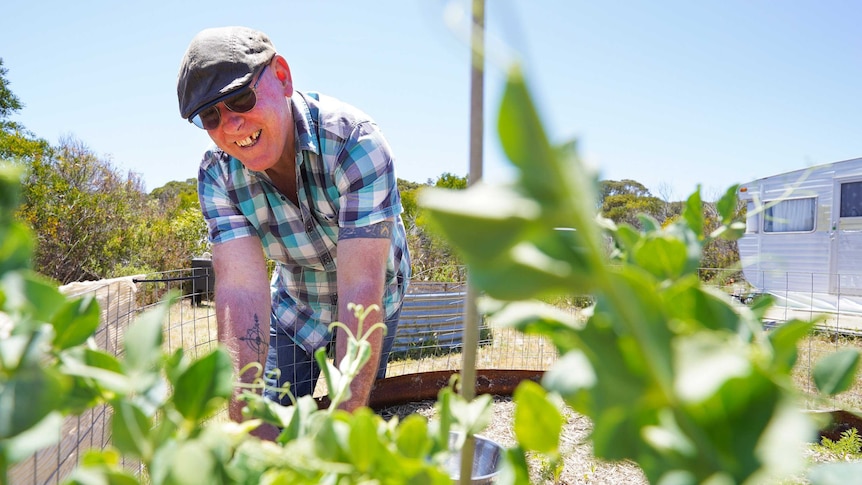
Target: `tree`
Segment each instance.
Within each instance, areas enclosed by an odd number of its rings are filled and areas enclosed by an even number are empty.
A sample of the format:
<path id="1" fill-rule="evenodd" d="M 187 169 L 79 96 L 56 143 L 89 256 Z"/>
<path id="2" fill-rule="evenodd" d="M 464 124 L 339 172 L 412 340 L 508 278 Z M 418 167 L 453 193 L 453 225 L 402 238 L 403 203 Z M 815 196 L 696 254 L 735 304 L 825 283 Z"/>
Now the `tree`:
<path id="1" fill-rule="evenodd" d="M 192 258 L 202 255 L 210 249 L 207 237 L 207 227 L 200 209 L 197 193 L 197 179 L 189 178 L 183 182 L 173 181 L 153 190 L 149 195 L 147 205 L 140 222 L 136 227 L 136 237 L 141 244 L 139 256 L 139 270 L 156 271 L 165 271 L 188 267 Z"/>
<path id="2" fill-rule="evenodd" d="M 743 279 L 739 264 L 740 260 L 737 240 L 717 238 L 710 241 L 704 246 L 701 264 L 702 268 L 700 276 L 705 281 L 714 281 L 718 278 L 717 284 L 724 284 L 733 279 Z M 710 233 L 721 226 L 721 218 L 719 210 L 714 202 L 703 203 L 704 232 Z M 732 213 L 735 220 L 744 221 L 746 216 L 746 204 L 738 200 Z"/>
<path id="3" fill-rule="evenodd" d="M 163 186 L 155 189 L 149 194 L 151 199 L 154 199 L 164 206 L 184 210 L 190 208 L 199 208 L 199 202 L 197 194 L 197 179 L 193 178 L 189 178 L 182 182 L 178 181 L 170 181 Z"/>
<path id="4" fill-rule="evenodd" d="M 3 65 L 3 61 L 0 57 L 0 160 L 23 160 L 31 159 L 48 151 L 49 145 L 47 141 L 37 138 L 22 125 L 8 119 L 11 115 L 21 110 L 23 105 L 18 97 L 11 91 L 6 75 L 8 71 Z"/>
<path id="5" fill-rule="evenodd" d="M 418 207 L 416 199 L 419 189 L 424 186 L 416 182 L 412 182 L 399 178 L 397 181 L 397 186 L 400 194 L 403 211 L 402 215 L 405 225 L 412 227 L 418 212 Z"/>
<path id="6" fill-rule="evenodd" d="M 627 179 L 621 181 L 605 180 L 600 182 L 600 194 L 601 214 L 617 223 L 626 223 L 638 228 L 642 227 L 637 215 L 647 214 L 663 222 L 663 209 L 665 205 L 661 200 L 653 196 L 645 186 L 633 180 Z"/>
<path id="7" fill-rule="evenodd" d="M 467 188 L 467 177 L 462 177 L 446 172 L 434 181 L 430 179 L 424 184 L 398 179 L 398 186 L 404 211 L 402 215 L 407 233 L 408 245 L 411 251 L 411 257 L 414 279 L 422 281 L 459 281 L 463 279 L 462 263 L 458 255 L 453 251 L 451 246 L 441 237 L 428 229 L 428 223 L 417 203 L 418 196 L 423 190 L 431 186 L 460 190 Z"/>
<path id="8" fill-rule="evenodd" d="M 38 236 L 34 260 L 37 271 L 64 283 L 86 279 L 96 279 L 114 276 L 119 268 L 133 263 L 139 248 L 135 241 L 133 229 L 146 202 L 142 181 L 136 174 L 120 175 L 108 160 L 101 159 L 80 141 L 67 137 L 48 155 L 31 160 L 23 189 L 24 202 L 17 215 L 31 226 Z"/>
<path id="9" fill-rule="evenodd" d="M 437 180 L 434 185 L 435 187 L 462 190 L 467 188 L 468 181 L 466 176 L 461 177 L 445 171 Z"/>

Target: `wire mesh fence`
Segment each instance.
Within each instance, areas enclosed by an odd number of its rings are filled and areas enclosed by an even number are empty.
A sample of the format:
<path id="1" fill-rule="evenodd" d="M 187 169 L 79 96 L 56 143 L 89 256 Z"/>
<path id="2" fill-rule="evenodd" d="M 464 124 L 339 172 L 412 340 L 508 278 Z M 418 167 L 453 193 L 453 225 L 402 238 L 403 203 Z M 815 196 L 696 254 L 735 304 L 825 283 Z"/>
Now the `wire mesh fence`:
<path id="1" fill-rule="evenodd" d="M 124 354 L 123 339 L 126 330 L 139 314 L 157 304 L 172 291 L 182 296 L 171 308 L 164 325 L 164 348 L 169 353 L 181 348 L 188 355 L 196 359 L 218 346 L 211 266 L 200 264 L 190 268 L 162 273 L 67 285 L 60 289 L 68 296 L 95 295 L 101 306 L 102 322 L 93 340 L 101 348 L 118 356 Z M 464 322 L 465 284 L 461 282 L 434 282 L 414 281 L 404 304 L 401 321 L 387 369 L 387 378 L 445 371 L 459 371 L 462 365 L 461 332 Z M 87 449 L 106 447 L 110 442 L 110 406 L 98 406 L 79 416 L 68 417 L 59 432 L 60 439 L 57 445 L 43 450 L 13 468 L 10 475 L 13 484 L 60 484 L 75 467 Z M 513 330 L 497 328 L 486 318 L 481 321 L 477 368 L 501 371 L 515 375 L 520 371 L 545 371 L 555 362 L 557 355 L 553 345 L 544 338 L 525 335 Z M 844 332 L 841 327 L 825 325 L 800 345 L 796 384 L 804 391 L 814 391 L 812 370 L 816 361 L 828 353 L 847 347 L 860 347 L 857 334 Z M 740 306 L 752 302 L 754 290 L 737 272 L 710 269 L 702 271 L 702 278 L 711 286 L 726 293 Z M 788 308 L 785 300 L 785 307 L 777 306 L 766 324 L 779 325 L 791 318 L 813 318 L 818 315 L 813 309 Z M 857 384 L 838 398 L 843 406 L 862 408 L 862 385 Z M 579 317 L 581 311 L 578 298 L 554 303 Z M 139 473 L 140 462 L 128 461 L 123 466 Z M 832 315 L 833 320 L 856 318 L 851 315 Z M 812 399 L 808 404 L 812 407 L 823 404 Z M 315 395 L 326 393 L 319 384 Z"/>
<path id="2" fill-rule="evenodd" d="M 12 484 L 59 484 L 74 470 L 86 449 L 103 448 L 110 443 L 110 429 L 111 407 L 106 405 L 98 405 L 77 416 L 67 417 L 58 431 L 58 441 L 56 445 L 40 450 L 28 459 L 12 467 L 9 476 Z M 126 330 L 138 313 L 137 286 L 130 277 L 92 282 L 73 283 L 60 288 L 67 297 L 91 295 L 98 300 L 101 311 L 101 323 L 93 337 L 94 343 L 100 348 L 117 356 L 124 355 L 122 340 Z M 140 470 L 140 461 L 124 461 L 123 466 L 134 471 Z"/>
<path id="3" fill-rule="evenodd" d="M 765 328 L 774 328 L 792 320 L 816 320 L 815 331 L 801 343 L 798 349 L 797 364 L 794 371 L 795 384 L 808 398 L 805 404 L 813 410 L 830 404 L 817 399 L 814 381 L 814 367 L 819 360 L 829 354 L 845 348 L 862 349 L 862 298 L 857 290 L 844 291 L 839 287 L 824 286 L 822 282 L 839 278 L 835 274 L 746 270 L 747 280 L 739 270 L 702 269 L 700 274 L 703 281 L 729 295 L 737 305 L 750 305 L 760 296 L 769 295 L 775 303 L 764 315 L 763 323 Z M 836 397 L 834 405 L 852 409 L 862 409 L 862 379 L 858 378 L 852 388 Z"/>

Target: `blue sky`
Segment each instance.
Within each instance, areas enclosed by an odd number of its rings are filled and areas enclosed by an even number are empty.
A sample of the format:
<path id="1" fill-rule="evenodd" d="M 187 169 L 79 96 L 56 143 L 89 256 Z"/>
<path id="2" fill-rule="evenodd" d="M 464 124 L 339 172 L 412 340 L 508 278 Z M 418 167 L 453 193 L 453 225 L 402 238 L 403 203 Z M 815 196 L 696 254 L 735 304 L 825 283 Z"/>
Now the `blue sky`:
<path id="1" fill-rule="evenodd" d="M 712 198 L 732 184 L 819 164 L 862 157 L 862 39 L 857 21 L 862 17 L 862 2 L 830 0 L 794 1 L 739 0 L 683 1 L 487 0 L 489 62 L 486 77 L 486 140 L 484 178 L 499 182 L 512 176 L 497 146 L 495 119 L 506 64 L 517 59 L 525 65 L 529 82 L 554 142 L 577 138 L 581 155 L 607 179 L 640 181 L 656 195 L 682 200 L 700 183 L 707 198 Z M 198 160 L 210 139 L 178 116 L 175 82 L 179 63 L 189 41 L 201 28 L 243 24 L 267 32 L 290 64 L 297 89 L 322 91 L 358 106 L 378 121 L 396 152 L 398 177 L 422 183 L 445 172 L 466 175 L 468 167 L 469 50 L 462 35 L 468 24 L 453 13 L 468 6 L 464 0 L 438 0 L 195 2 L 34 1 L 5 4 L 0 22 L 0 52 L 12 90 L 26 106 L 13 119 L 52 143 L 71 135 L 122 169 L 141 173 L 149 191 L 169 181 L 196 177 Z"/>

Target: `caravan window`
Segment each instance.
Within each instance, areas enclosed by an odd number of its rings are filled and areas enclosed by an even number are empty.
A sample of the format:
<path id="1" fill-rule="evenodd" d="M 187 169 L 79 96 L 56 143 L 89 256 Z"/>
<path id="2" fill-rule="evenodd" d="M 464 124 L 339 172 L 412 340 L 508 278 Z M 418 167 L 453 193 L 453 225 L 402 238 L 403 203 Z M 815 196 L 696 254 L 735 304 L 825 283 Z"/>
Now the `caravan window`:
<path id="1" fill-rule="evenodd" d="M 814 230 L 816 199 L 812 197 L 810 198 L 805 198 L 782 200 L 778 202 L 767 202 L 764 214 L 764 232 L 808 232 Z"/>
<path id="2" fill-rule="evenodd" d="M 757 207 L 754 201 L 748 200 L 746 207 L 746 233 L 755 233 L 759 232 L 760 222 L 760 212 Z"/>
<path id="3" fill-rule="evenodd" d="M 862 182 L 853 182 L 849 183 L 841 183 L 840 217 L 862 217 Z"/>

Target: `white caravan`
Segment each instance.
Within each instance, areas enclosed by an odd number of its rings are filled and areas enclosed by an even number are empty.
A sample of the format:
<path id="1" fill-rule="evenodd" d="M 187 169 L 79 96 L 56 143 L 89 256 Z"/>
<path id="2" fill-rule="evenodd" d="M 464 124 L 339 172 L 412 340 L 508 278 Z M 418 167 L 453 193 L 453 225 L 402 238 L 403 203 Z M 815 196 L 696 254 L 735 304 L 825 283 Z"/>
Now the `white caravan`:
<path id="1" fill-rule="evenodd" d="M 862 157 L 798 170 L 767 177 L 742 185 L 739 190 L 740 199 L 747 202 L 748 215 L 745 235 L 737 242 L 745 278 L 757 291 L 773 294 L 785 308 L 823 313 L 862 314 Z"/>

